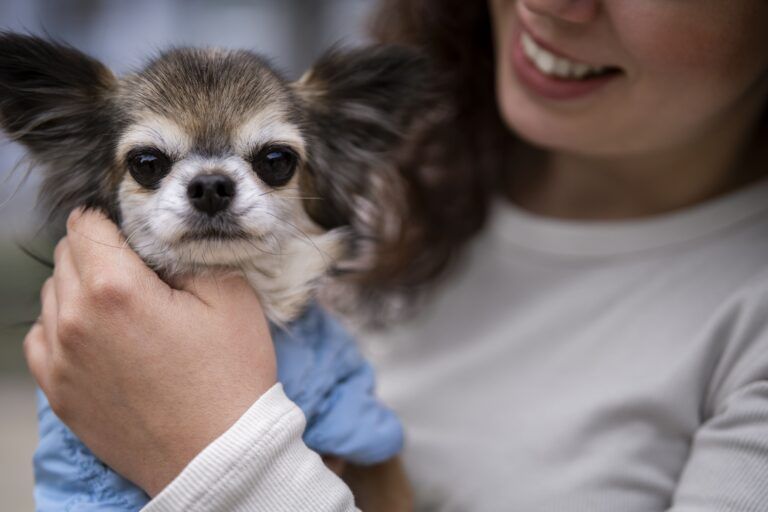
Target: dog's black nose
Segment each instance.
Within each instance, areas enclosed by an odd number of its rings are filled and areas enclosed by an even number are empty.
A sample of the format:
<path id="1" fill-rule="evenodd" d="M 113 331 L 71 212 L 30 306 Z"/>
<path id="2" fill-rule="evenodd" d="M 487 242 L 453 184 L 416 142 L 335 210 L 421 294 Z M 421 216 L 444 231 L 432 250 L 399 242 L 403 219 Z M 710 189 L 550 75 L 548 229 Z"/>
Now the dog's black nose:
<path id="1" fill-rule="evenodd" d="M 200 175 L 191 180 L 187 189 L 187 195 L 193 207 L 199 211 L 207 214 L 212 217 L 219 212 L 225 210 L 230 204 L 235 193 L 235 183 L 229 177 L 219 174 L 209 174 L 205 175 Z"/>

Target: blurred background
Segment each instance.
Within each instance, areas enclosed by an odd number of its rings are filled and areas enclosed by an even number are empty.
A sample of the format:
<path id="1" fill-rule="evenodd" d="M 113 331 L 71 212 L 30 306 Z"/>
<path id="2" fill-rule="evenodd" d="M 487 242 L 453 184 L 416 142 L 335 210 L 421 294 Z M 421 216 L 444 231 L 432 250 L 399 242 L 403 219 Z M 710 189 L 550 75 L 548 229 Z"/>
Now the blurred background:
<path id="1" fill-rule="evenodd" d="M 141 66 L 149 56 L 170 45 L 214 46 L 232 48 L 249 48 L 266 55 L 289 77 L 298 77 L 324 49 L 335 43 L 357 44 L 365 40 L 365 24 L 372 0 L 168 0 L 0 0 L 0 29 L 45 34 L 71 44 L 99 59 L 118 73 L 128 72 Z M 50 271 L 23 253 L 19 244 L 49 258 L 51 246 L 36 208 L 37 176 L 33 172 L 26 180 L 24 165 L 13 171 L 23 154 L 20 147 L 0 136 L 0 511 L 33 511 L 31 457 L 37 440 L 35 416 L 34 387 L 24 364 L 21 346 L 27 328 L 24 324 L 38 315 L 38 290 Z"/>

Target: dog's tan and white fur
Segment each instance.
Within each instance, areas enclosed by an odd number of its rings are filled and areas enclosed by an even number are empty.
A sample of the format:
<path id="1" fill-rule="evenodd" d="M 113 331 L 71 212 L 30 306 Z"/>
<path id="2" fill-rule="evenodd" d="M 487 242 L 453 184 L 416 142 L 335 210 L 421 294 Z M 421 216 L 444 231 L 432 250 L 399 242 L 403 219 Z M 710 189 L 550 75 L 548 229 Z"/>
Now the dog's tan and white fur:
<path id="1" fill-rule="evenodd" d="M 385 226 L 389 204 L 382 204 L 381 184 L 396 191 L 393 156 L 412 123 L 429 103 L 430 89 L 423 59 L 406 49 L 380 46 L 346 51 L 331 51 L 297 82 L 285 81 L 262 57 L 247 51 L 178 48 L 162 54 L 138 72 L 118 78 L 99 62 L 70 47 L 31 36 L 0 33 L 0 125 L 10 137 L 24 145 L 44 173 L 41 202 L 57 217 L 80 205 L 104 210 L 120 227 L 130 245 L 161 275 L 169 276 L 220 267 L 241 269 L 261 296 L 267 316 L 274 322 L 289 322 L 309 300 L 319 279 L 342 258 L 349 258 L 376 238 L 375 227 Z M 200 207 L 191 191 L 203 175 L 223 182 L 205 189 L 216 197 L 216 208 Z"/>
<path id="2" fill-rule="evenodd" d="M 122 161 L 134 148 L 153 147 L 175 157 L 173 167 L 156 190 L 148 192 L 127 173 L 121 179 L 117 194 L 122 229 L 132 246 L 148 264 L 168 274 L 195 272 L 211 267 L 228 267 L 240 269 L 261 294 L 265 312 L 271 320 L 282 323 L 290 321 L 307 301 L 314 285 L 342 255 L 346 233 L 344 228 L 325 230 L 310 218 L 302 202 L 321 199 L 303 195 L 296 173 L 286 185 L 276 188 L 270 187 L 255 174 L 247 157 L 270 145 L 293 148 L 302 163 L 307 157 L 306 142 L 300 126 L 287 117 L 277 102 L 262 104 L 232 122 L 229 151 L 205 156 L 195 152 L 195 126 L 184 126 L 165 116 L 148 111 L 139 113 L 134 121 L 118 139 L 117 158 Z M 224 174 L 233 180 L 237 191 L 229 208 L 230 223 L 237 226 L 237 232 L 227 236 L 196 236 L 188 221 L 196 215 L 187 196 L 188 185 L 198 174 Z"/>

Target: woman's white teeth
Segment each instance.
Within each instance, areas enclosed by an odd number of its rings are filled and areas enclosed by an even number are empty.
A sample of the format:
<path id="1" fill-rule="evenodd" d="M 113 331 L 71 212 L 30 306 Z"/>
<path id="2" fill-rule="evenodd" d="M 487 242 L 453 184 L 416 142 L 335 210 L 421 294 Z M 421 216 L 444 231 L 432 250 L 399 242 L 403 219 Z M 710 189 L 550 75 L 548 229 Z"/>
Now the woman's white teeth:
<path id="1" fill-rule="evenodd" d="M 595 67 L 582 63 L 575 62 L 565 58 L 556 56 L 538 45 L 528 34 L 524 32 L 521 39 L 523 49 L 526 55 L 530 60 L 542 73 L 559 78 L 568 79 L 581 79 L 601 74 L 607 71 L 608 67 Z"/>

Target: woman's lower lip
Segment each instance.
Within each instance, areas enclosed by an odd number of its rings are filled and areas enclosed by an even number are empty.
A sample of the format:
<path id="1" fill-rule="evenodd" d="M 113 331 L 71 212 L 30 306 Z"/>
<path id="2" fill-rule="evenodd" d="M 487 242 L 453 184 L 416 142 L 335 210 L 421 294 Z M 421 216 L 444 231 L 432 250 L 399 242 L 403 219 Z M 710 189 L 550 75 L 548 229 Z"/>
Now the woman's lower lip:
<path id="1" fill-rule="evenodd" d="M 523 50 L 520 34 L 517 35 L 513 48 L 512 57 L 512 67 L 520 82 L 528 89 L 538 95 L 547 99 L 564 101 L 578 99 L 591 94 L 597 91 L 619 77 L 620 73 L 614 73 L 582 80 L 561 79 L 544 74 L 532 63 Z"/>

